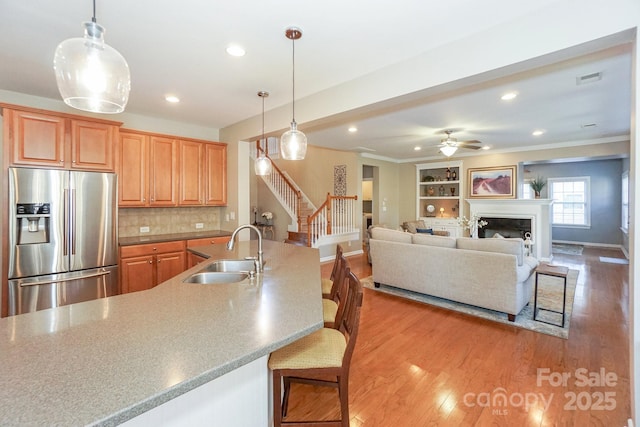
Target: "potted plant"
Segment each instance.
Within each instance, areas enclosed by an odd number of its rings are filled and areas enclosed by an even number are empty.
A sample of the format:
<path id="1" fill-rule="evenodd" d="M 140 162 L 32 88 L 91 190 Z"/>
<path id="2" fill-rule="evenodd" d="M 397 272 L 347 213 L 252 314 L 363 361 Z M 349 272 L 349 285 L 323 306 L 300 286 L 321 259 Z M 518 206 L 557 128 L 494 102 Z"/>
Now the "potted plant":
<path id="1" fill-rule="evenodd" d="M 540 196 L 542 189 L 546 186 L 547 182 L 548 181 L 544 178 L 539 176 L 529 182 L 531 187 L 534 192 L 535 196 L 536 199 L 540 198 Z"/>

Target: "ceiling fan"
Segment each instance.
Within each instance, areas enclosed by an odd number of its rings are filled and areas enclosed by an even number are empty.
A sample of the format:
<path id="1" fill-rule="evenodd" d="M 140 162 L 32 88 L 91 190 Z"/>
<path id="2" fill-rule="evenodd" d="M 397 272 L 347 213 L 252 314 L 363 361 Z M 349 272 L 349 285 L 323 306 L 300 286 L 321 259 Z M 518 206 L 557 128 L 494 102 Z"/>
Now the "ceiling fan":
<path id="1" fill-rule="evenodd" d="M 453 130 L 445 130 L 444 132 L 447 136 L 446 138 L 441 140 L 441 144 L 438 145 L 439 149 L 445 156 L 450 157 L 456 152 L 458 148 L 464 148 L 468 149 L 477 150 L 482 146 L 474 144 L 481 144 L 481 142 L 477 140 L 459 141 L 455 138 L 451 137 Z"/>

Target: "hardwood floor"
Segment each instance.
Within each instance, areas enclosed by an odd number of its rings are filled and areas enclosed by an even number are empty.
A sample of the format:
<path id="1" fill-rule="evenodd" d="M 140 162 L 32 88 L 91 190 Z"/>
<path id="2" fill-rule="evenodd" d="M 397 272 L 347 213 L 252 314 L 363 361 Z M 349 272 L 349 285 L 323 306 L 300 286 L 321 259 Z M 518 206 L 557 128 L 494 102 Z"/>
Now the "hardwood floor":
<path id="1" fill-rule="evenodd" d="M 489 321 L 365 289 L 360 332 L 351 366 L 349 391 L 351 426 L 606 426 L 625 426 L 631 414 L 630 401 L 628 303 L 628 265 L 602 263 L 599 256 L 625 258 L 619 250 L 585 248 L 583 255 L 556 255 L 553 262 L 580 270 L 569 336 L 567 340 Z M 304 419 L 310 416 L 326 419 L 339 416 L 336 390 L 296 384 L 291 392 L 289 419 Z M 349 257 L 352 270 L 360 277 L 370 276 L 371 269 L 364 256 Z M 332 263 L 322 265 L 323 278 L 329 276 Z M 605 379 L 599 376 L 604 369 Z"/>

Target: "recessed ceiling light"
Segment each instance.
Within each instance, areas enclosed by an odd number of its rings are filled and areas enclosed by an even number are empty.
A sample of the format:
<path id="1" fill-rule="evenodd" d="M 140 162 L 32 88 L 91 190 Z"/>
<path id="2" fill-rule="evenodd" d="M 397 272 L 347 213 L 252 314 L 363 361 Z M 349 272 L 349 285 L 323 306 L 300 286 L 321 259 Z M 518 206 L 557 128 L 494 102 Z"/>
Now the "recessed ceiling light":
<path id="1" fill-rule="evenodd" d="M 414 151 L 420 151 L 421 149 L 421 147 L 420 146 L 416 146 L 415 148 L 414 146 Z"/>
<path id="2" fill-rule="evenodd" d="M 483 150 L 489 150 L 491 147 L 487 145 L 485 145 L 480 148 Z"/>
<path id="3" fill-rule="evenodd" d="M 229 55 L 237 57 L 241 57 L 245 55 L 245 50 L 241 46 L 235 45 L 231 45 L 226 48 L 226 51 Z"/>
<path id="4" fill-rule="evenodd" d="M 539 136 L 545 133 L 543 130 L 534 130 L 532 133 L 533 136 Z"/>
<path id="5" fill-rule="evenodd" d="M 512 100 L 517 97 L 518 93 L 514 91 L 510 92 L 508 92 L 502 95 L 501 98 L 501 99 L 506 101 L 511 100 Z"/>
<path id="6" fill-rule="evenodd" d="M 352 126 L 348 128 L 348 131 L 352 133 L 357 132 L 358 130 L 358 128 L 354 126 Z"/>
<path id="7" fill-rule="evenodd" d="M 166 97 L 165 95 L 165 100 L 170 103 L 179 103 L 180 101 L 180 100 L 177 96 L 171 95 L 167 95 Z"/>

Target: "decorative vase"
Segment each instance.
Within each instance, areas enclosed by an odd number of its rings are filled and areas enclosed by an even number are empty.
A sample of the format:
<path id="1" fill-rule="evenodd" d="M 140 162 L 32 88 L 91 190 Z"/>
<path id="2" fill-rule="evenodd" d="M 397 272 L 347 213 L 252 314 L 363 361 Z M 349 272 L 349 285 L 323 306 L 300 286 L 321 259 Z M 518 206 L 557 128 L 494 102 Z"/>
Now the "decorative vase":
<path id="1" fill-rule="evenodd" d="M 535 199 L 540 199 L 541 196 L 540 191 L 534 191 L 534 195 Z"/>

